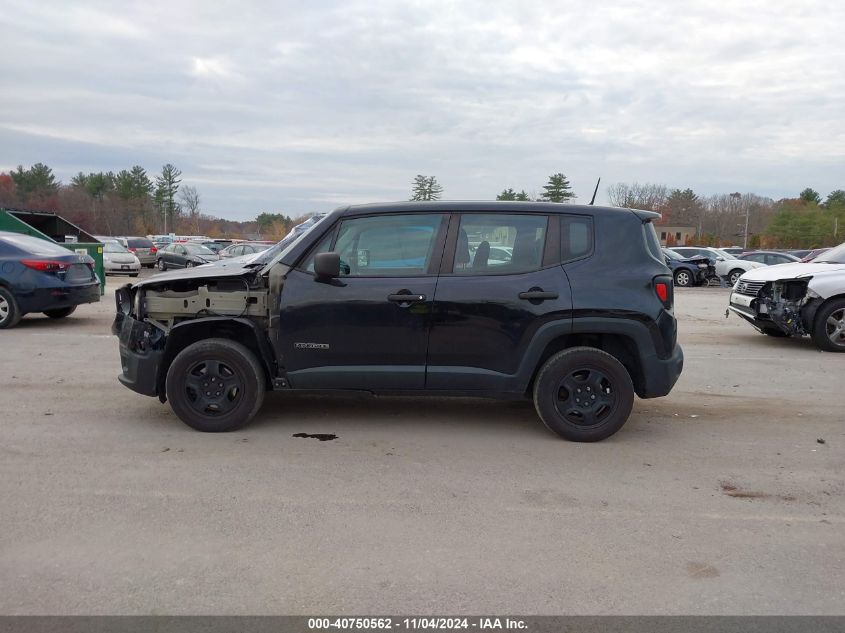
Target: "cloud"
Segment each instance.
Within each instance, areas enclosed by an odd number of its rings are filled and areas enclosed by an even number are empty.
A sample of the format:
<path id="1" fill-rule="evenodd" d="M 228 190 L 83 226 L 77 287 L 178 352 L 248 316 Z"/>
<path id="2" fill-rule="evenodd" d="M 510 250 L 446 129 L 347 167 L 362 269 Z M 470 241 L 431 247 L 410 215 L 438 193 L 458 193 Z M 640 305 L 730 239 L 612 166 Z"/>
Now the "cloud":
<path id="1" fill-rule="evenodd" d="M 603 183 L 639 180 L 692 188 L 702 194 L 740 190 L 781 197 L 811 186 L 824 192 L 845 186 L 845 81 L 845 49 L 838 26 L 845 22 L 845 5 L 779 0 L 718 4 L 703 0 L 669 4 L 655 0 L 613 1 L 585 6 L 572 2 L 487 0 L 408 2 L 388 0 L 317 0 L 312 3 L 166 3 L 162 0 L 114 9 L 108 4 L 47 2 L 37 6 L 13 0 L 3 16 L 7 49 L 17 53 L 0 59 L 0 72 L 11 89 L 0 102 L 0 164 L 47 162 L 66 179 L 80 169 L 118 169 L 140 161 L 152 172 L 172 161 L 200 187 L 209 211 L 245 218 L 267 208 L 299 213 L 343 202 L 405 197 L 415 173 L 436 174 L 450 198 L 491 198 L 504 187 L 539 191 L 548 174 L 563 170 L 586 201 L 599 174 Z"/>
<path id="2" fill-rule="evenodd" d="M 217 78 L 228 79 L 234 77 L 234 73 L 229 62 L 222 58 L 212 58 L 192 57 L 192 63 L 191 74 L 200 78 Z"/>

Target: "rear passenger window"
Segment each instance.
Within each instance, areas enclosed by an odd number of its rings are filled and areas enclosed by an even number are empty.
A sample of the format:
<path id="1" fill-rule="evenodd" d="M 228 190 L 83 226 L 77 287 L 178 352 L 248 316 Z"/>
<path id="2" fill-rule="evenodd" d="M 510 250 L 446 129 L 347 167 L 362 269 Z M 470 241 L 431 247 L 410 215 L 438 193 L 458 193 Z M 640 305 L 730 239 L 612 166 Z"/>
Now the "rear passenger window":
<path id="1" fill-rule="evenodd" d="M 563 263 L 584 257 L 590 254 L 593 249 L 593 232 L 592 219 L 584 216 L 572 216 L 562 215 L 561 220 L 561 259 Z"/>
<path id="2" fill-rule="evenodd" d="M 464 214 L 461 218 L 453 269 L 455 274 L 505 274 L 526 272 L 539 269 L 541 265 L 548 222 L 547 216 L 538 215 Z"/>

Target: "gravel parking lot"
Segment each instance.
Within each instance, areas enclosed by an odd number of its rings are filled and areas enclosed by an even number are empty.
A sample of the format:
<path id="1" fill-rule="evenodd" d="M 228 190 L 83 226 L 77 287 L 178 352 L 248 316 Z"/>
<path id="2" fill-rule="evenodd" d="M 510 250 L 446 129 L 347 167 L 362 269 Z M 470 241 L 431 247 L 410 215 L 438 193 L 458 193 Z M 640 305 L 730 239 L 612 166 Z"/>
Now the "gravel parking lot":
<path id="1" fill-rule="evenodd" d="M 818 352 L 809 340 L 768 339 L 734 317 L 725 320 L 727 289 L 678 290 L 676 299 L 687 368 L 668 398 L 636 402 L 631 420 L 616 437 L 591 445 L 561 442 L 541 425 L 531 405 L 482 401 L 269 395 L 261 413 L 245 431 L 208 436 L 188 429 L 160 402 L 134 394 L 118 383 L 117 339 L 109 334 L 116 280 L 110 278 L 105 298 L 63 322 L 27 316 L 16 329 L 0 332 L 0 496 L 0 614 L 320 614 L 324 613 L 699 614 L 845 614 L 845 356 Z M 297 433 L 336 433 L 334 442 L 292 437 Z"/>

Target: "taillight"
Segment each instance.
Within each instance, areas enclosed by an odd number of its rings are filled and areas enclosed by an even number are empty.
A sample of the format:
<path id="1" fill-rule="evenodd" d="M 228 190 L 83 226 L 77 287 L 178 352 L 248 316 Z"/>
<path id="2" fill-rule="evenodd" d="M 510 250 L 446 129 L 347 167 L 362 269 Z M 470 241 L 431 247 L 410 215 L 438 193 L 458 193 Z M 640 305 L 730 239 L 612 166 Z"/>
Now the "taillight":
<path id="1" fill-rule="evenodd" d="M 132 247 L 129 247 L 128 250 L 133 253 L 137 252 L 136 251 L 136 248 Z"/>
<path id="2" fill-rule="evenodd" d="M 22 264 L 32 269 L 42 272 L 60 272 L 65 271 L 69 268 L 71 264 L 64 262 L 48 260 L 21 260 Z"/>
<path id="3" fill-rule="evenodd" d="M 673 306 L 673 278 L 670 276 L 658 276 L 654 278 L 653 283 L 655 293 L 665 308 L 671 310 Z"/>
<path id="4" fill-rule="evenodd" d="M 150 254 L 155 254 L 157 253 L 157 249 L 155 246 L 151 246 L 149 250 Z"/>

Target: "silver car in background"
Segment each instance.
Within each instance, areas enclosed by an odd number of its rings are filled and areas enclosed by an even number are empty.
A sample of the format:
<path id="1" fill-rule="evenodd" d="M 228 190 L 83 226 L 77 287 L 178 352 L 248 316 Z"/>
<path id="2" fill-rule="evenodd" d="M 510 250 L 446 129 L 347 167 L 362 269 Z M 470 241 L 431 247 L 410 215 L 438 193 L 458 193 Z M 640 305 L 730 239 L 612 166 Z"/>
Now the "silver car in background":
<path id="1" fill-rule="evenodd" d="M 103 242 L 103 257 L 104 269 L 106 274 L 126 274 L 132 277 L 138 277 L 141 268 L 141 264 L 138 257 L 127 249 L 118 240 L 108 240 Z"/>

